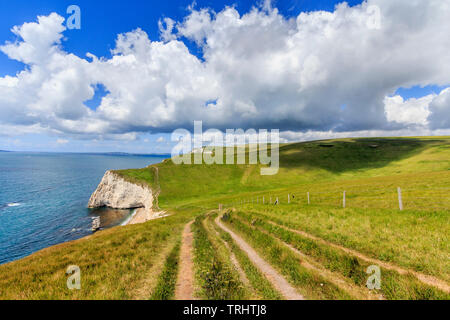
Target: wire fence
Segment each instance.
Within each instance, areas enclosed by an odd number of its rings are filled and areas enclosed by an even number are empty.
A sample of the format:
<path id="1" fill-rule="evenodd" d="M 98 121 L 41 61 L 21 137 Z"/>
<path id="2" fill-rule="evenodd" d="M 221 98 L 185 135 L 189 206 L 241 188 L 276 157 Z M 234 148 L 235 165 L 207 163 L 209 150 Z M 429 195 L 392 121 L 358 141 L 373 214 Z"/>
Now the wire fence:
<path id="1" fill-rule="evenodd" d="M 368 186 L 359 186 L 359 191 L 357 187 L 349 187 L 344 190 L 322 191 L 305 191 L 283 192 L 263 193 L 253 196 L 236 198 L 229 202 L 219 206 L 229 207 L 249 204 L 268 205 L 300 205 L 323 206 L 344 208 L 385 209 L 412 210 L 423 210 L 427 211 L 434 210 L 450 211 L 450 188 L 445 187 L 435 188 L 388 188 L 384 189 L 380 188 L 372 188 L 364 190 L 363 188 Z"/>

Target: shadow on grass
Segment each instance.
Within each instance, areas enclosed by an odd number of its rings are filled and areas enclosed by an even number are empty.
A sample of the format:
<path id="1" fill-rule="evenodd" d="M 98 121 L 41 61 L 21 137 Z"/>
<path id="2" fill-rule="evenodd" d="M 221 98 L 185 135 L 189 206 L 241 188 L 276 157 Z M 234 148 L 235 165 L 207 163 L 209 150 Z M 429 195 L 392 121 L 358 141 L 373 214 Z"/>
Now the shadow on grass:
<path id="1" fill-rule="evenodd" d="M 437 144 L 449 143 L 449 140 L 442 140 L 434 139 L 427 140 L 415 138 L 364 138 L 360 139 L 354 139 L 332 140 L 308 142 L 285 145 L 280 147 L 280 168 L 286 168 L 293 169 L 302 167 L 319 168 L 335 173 L 341 173 L 352 170 L 379 168 L 385 167 L 392 162 L 402 160 L 413 156 Z"/>

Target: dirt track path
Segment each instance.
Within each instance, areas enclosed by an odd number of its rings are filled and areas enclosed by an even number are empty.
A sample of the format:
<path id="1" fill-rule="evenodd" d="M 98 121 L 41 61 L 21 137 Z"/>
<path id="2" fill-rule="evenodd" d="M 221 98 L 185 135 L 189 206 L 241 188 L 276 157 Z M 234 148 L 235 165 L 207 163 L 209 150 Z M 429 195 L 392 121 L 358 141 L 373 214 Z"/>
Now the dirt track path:
<path id="1" fill-rule="evenodd" d="M 297 292 L 295 288 L 290 285 L 275 269 L 258 255 L 256 251 L 239 236 L 232 231 L 221 223 L 219 216 L 215 220 L 216 223 L 221 229 L 230 234 L 230 235 L 241 249 L 247 254 L 249 258 L 254 264 L 264 275 L 274 287 L 277 290 L 288 300 L 304 300 L 305 298 Z"/>
<path id="2" fill-rule="evenodd" d="M 336 273 L 325 268 L 319 263 L 310 257 L 306 255 L 296 248 L 290 244 L 262 229 L 256 228 L 261 232 L 271 237 L 280 244 L 286 247 L 293 252 L 298 256 L 301 257 L 300 265 L 316 273 L 342 289 L 357 299 L 380 300 L 384 299 L 382 295 L 372 293 L 371 291 L 353 284 L 344 277 Z M 242 223 L 246 223 L 245 222 L 241 220 Z"/>
<path id="3" fill-rule="evenodd" d="M 374 293 L 366 288 L 362 288 L 358 286 L 353 284 L 344 277 L 321 266 L 317 263 L 311 263 L 311 258 L 300 251 L 291 245 L 261 230 L 260 231 L 268 235 L 273 237 L 280 243 L 288 248 L 297 255 L 302 258 L 300 262 L 300 265 L 316 273 L 325 279 L 326 279 L 351 295 L 355 298 L 359 300 L 365 299 L 366 300 L 384 300 L 384 297 L 380 294 Z"/>
<path id="4" fill-rule="evenodd" d="M 193 252 L 193 234 L 191 230 L 191 225 L 193 224 L 193 220 L 185 226 L 182 235 L 182 242 L 180 250 L 180 263 L 178 277 L 175 292 L 175 300 L 194 300 L 194 277 Z"/>
<path id="5" fill-rule="evenodd" d="M 219 232 L 216 230 L 211 226 L 213 230 L 217 237 L 227 249 L 230 254 L 230 259 L 232 263 L 238 272 L 241 281 L 246 285 L 250 285 L 250 281 L 248 280 L 247 276 L 242 268 L 239 263 L 235 255 L 229 245 L 225 240 L 221 239 Z"/>
<path id="6" fill-rule="evenodd" d="M 411 270 L 405 269 L 393 264 L 373 258 L 371 258 L 355 250 L 347 248 L 343 246 L 333 243 L 300 230 L 292 229 L 278 224 L 270 220 L 269 223 L 305 237 L 319 242 L 321 243 L 340 250 L 355 256 L 367 262 L 377 265 L 386 269 L 395 271 L 402 275 L 406 274 L 410 274 L 414 275 L 417 279 L 424 283 L 442 290 L 447 293 L 450 293 L 450 286 L 444 281 L 435 277 L 421 273 Z"/>

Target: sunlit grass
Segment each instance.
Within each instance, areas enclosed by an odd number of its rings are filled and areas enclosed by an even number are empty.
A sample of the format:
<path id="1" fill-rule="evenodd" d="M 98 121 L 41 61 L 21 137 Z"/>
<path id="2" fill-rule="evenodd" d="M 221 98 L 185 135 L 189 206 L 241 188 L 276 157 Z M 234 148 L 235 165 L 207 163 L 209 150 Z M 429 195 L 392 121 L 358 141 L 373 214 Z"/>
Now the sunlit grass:
<path id="1" fill-rule="evenodd" d="M 231 250 L 234 254 L 239 264 L 245 273 L 247 277 L 249 282 L 258 298 L 268 300 L 278 300 L 282 299 L 281 294 L 275 290 L 271 284 L 257 268 L 253 264 L 250 260 L 245 252 L 240 249 L 230 235 L 221 229 L 214 225 L 214 230 L 219 233 L 220 237 L 228 244 Z"/>
<path id="2" fill-rule="evenodd" d="M 258 227 L 266 231 L 275 237 L 293 246 L 331 271 L 338 273 L 349 279 L 357 285 L 363 288 L 365 287 L 367 278 L 366 270 L 372 264 L 348 253 L 311 239 L 274 225 L 268 222 L 267 217 L 260 215 L 249 214 L 242 212 L 237 212 L 235 215 L 247 223 Z M 449 299 L 450 295 L 431 286 L 422 283 L 415 278 L 409 275 L 402 275 L 394 271 L 384 269 L 381 265 L 383 284 L 379 292 L 387 299 Z"/>
<path id="3" fill-rule="evenodd" d="M 350 299 L 351 297 L 344 291 L 315 272 L 307 269 L 301 265 L 300 260 L 296 255 L 287 248 L 278 243 L 275 239 L 241 222 L 240 220 L 231 218 L 223 221 L 229 226 L 239 233 L 250 245 L 255 248 L 262 257 L 280 271 L 294 286 L 298 288 L 299 292 L 308 299 L 328 299 L 332 300 L 341 299 Z"/>
<path id="4" fill-rule="evenodd" d="M 141 225 L 113 228 L 83 239 L 43 250 L 27 258 L 0 266 L 0 299 L 133 299 L 149 272 L 154 269 L 158 259 L 165 258 L 165 268 L 153 276 L 163 279 L 146 291 L 149 298 L 171 299 L 176 271 L 175 252 L 167 256 L 168 245 L 179 240 L 183 226 L 192 219 L 218 207 L 219 203 L 307 232 L 379 259 L 450 281 L 449 245 L 450 223 L 449 213 L 450 203 L 450 137 L 427 137 L 423 138 L 391 138 L 345 139 L 288 144 L 280 146 L 280 170 L 276 176 L 261 176 L 259 165 L 174 165 L 171 160 L 142 169 L 121 170 L 116 172 L 131 182 L 150 186 L 154 191 L 160 189 L 159 205 L 175 215 Z M 202 273 L 196 273 L 203 298 L 241 298 L 249 296 L 226 259 L 227 253 L 209 229 L 209 235 L 202 223 L 195 223 L 197 266 Z M 315 287 L 319 281 L 325 281 L 307 273 L 296 265 L 298 257 L 269 236 L 236 220 L 232 224 L 261 254 L 310 297 L 324 299 L 348 299 L 348 294 L 330 284 L 323 289 Z M 225 237 L 257 293 L 268 299 L 276 296 L 244 255 L 229 239 Z M 425 292 L 408 279 L 402 278 L 396 280 L 386 287 L 386 297 L 437 298 L 433 290 Z M 77 265 L 81 268 L 82 290 L 67 290 L 65 269 L 70 265 Z M 404 211 L 399 210 L 397 187 L 401 187 Z M 311 256 L 327 266 L 324 257 L 310 252 Z M 346 209 L 342 208 L 344 190 L 346 194 Z M 310 204 L 307 203 L 306 193 L 310 192 Z M 273 203 L 278 196 L 280 203 L 277 207 Z M 241 204 L 242 199 L 251 202 L 253 198 L 253 203 Z M 167 290 L 159 284 L 168 282 Z M 272 205 L 267 204 L 272 196 Z"/>
<path id="5" fill-rule="evenodd" d="M 197 295 L 204 299 L 221 300 L 236 300 L 243 299 L 246 294 L 245 290 L 239 279 L 237 272 L 230 266 L 230 261 L 225 261 L 223 254 L 219 253 L 210 238 L 213 235 L 209 234 L 202 223 L 203 217 L 198 217 L 192 227 L 194 232 L 194 261 L 196 272 L 196 277 L 199 289 Z"/>
<path id="6" fill-rule="evenodd" d="M 283 204 L 278 206 L 268 205 L 249 205 L 239 209 L 245 212 L 258 214 L 296 229 L 302 230 L 344 246 L 355 249 L 378 259 L 395 263 L 401 266 L 433 275 L 448 281 L 450 277 L 450 263 L 448 257 L 450 243 L 448 237 L 450 229 L 448 213 L 444 212 L 403 211 L 380 209 L 341 209 L 330 207 L 309 206 L 292 204 Z"/>
<path id="7" fill-rule="evenodd" d="M 180 212 L 173 216 L 143 224 L 112 228 L 83 239 L 51 247 L 38 252 L 26 258 L 0 266 L 0 299 L 133 299 L 136 289 L 153 265 L 157 263 L 156 259 L 166 243 L 171 242 L 174 237 L 178 237 L 183 225 L 192 212 Z M 68 290 L 66 283 L 67 279 L 66 270 L 69 265 L 78 265 L 81 270 L 81 290 Z"/>

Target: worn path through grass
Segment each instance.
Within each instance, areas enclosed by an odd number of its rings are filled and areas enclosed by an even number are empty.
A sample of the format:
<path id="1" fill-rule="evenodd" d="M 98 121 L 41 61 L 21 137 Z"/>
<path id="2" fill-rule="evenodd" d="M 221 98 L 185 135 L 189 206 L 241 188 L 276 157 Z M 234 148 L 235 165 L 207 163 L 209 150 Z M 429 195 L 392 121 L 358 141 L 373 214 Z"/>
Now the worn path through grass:
<path id="1" fill-rule="evenodd" d="M 182 241 L 180 255 L 180 263 L 177 283 L 176 287 L 175 296 L 176 300 L 194 300 L 194 283 L 193 260 L 192 256 L 193 240 L 193 234 L 191 228 L 193 221 L 190 221 L 185 227 L 183 231 L 182 237 Z"/>
<path id="2" fill-rule="evenodd" d="M 450 288 L 449 284 L 442 280 L 432 276 L 420 273 L 415 271 L 402 268 L 394 264 L 383 261 L 377 259 L 371 258 L 359 252 L 331 242 L 315 236 L 300 230 L 288 228 L 288 227 L 280 225 L 272 221 L 268 222 L 276 226 L 301 235 L 329 246 L 338 249 L 355 256 L 365 261 L 381 266 L 386 269 L 395 271 L 403 275 L 408 274 L 412 274 L 423 283 L 433 286 L 442 290 L 446 292 L 446 293 L 450 293 Z"/>
<path id="3" fill-rule="evenodd" d="M 216 224 L 223 230 L 229 234 L 241 249 L 241 250 L 245 251 L 250 259 L 257 267 L 267 278 L 278 291 L 288 300 L 304 300 L 305 298 L 297 292 L 295 288 L 290 285 L 275 269 L 258 255 L 255 250 L 240 237 L 228 228 L 222 224 L 220 220 L 220 215 L 215 220 Z"/>

